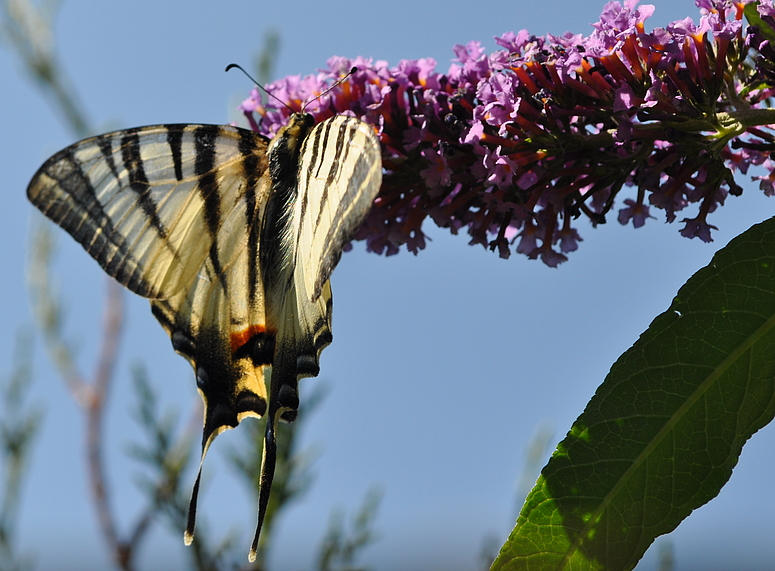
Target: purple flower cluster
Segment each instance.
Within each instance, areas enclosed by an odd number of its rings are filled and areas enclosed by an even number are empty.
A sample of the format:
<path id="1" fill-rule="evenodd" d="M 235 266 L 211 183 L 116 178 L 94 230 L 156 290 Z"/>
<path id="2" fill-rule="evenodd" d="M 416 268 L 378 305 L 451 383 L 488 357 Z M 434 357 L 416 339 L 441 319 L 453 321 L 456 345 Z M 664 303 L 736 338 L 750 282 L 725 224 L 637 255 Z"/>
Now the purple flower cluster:
<path id="1" fill-rule="evenodd" d="M 488 56 L 477 42 L 455 46 L 456 61 L 445 74 L 437 72 L 433 59 L 406 60 L 391 68 L 386 62 L 332 57 L 317 75 L 287 77 L 266 87 L 293 110 L 305 109 L 319 120 L 342 113 L 360 117 L 378 129 L 383 149 L 383 186 L 367 221 L 357 234 L 374 253 L 396 254 L 402 244 L 415 253 L 426 245 L 421 225 L 427 217 L 456 233 L 465 226 L 473 244 L 483 244 L 507 258 L 513 250 L 556 267 L 582 240 L 570 223 L 582 214 L 595 224 L 603 223 L 623 186 L 637 189 L 618 211 L 618 222 L 640 228 L 656 209 L 664 210 L 668 221 L 695 202 L 691 217 L 683 218 L 682 235 L 710 241 L 712 227 L 706 217 L 731 194 L 740 195 L 743 189 L 733 181 L 736 170 L 745 174 L 750 165 L 762 165 L 771 174 L 757 178 L 766 194 L 775 194 L 775 163 L 769 155 L 775 148 L 775 111 L 769 108 L 775 89 L 775 49 L 767 38 L 775 38 L 775 8 L 772 0 L 747 5 L 747 1 L 696 0 L 702 14 L 698 26 L 689 18 L 646 32 L 644 23 L 655 7 L 629 0 L 607 3 L 593 34 L 535 37 L 524 30 L 495 38 L 502 49 Z M 257 90 L 240 106 L 254 130 L 270 136 L 287 121 L 290 109 L 265 107 Z M 359 70 L 329 94 L 314 98 L 354 66 Z M 750 25 L 743 30 L 744 16 Z"/>

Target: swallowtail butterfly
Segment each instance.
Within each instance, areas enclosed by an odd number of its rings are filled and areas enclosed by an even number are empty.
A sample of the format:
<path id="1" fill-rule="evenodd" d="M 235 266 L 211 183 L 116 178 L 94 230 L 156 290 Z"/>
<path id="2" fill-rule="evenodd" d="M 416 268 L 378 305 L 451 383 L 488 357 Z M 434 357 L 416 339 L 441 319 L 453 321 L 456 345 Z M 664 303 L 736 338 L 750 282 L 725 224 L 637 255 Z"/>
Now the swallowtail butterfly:
<path id="1" fill-rule="evenodd" d="M 271 141 L 246 129 L 229 126 L 182 124 L 149 126 L 113 132 L 80 141 L 49 158 L 32 179 L 26 192 L 31 203 L 73 236 L 109 275 L 137 294 L 150 299 L 152 312 L 170 337 L 174 349 L 191 363 L 205 407 L 201 460 L 190 503 L 185 543 L 192 541 L 203 458 L 216 436 L 248 416 L 267 417 L 261 472 L 257 529 L 249 557 L 254 560 L 273 478 L 276 452 L 275 427 L 280 418 L 292 422 L 298 412 L 298 379 L 318 375 L 320 351 L 331 342 L 332 299 L 329 278 L 345 246 L 363 222 L 380 187 L 382 178 L 380 146 L 373 127 L 353 117 L 335 116 L 315 125 L 310 114 L 296 113 Z"/>

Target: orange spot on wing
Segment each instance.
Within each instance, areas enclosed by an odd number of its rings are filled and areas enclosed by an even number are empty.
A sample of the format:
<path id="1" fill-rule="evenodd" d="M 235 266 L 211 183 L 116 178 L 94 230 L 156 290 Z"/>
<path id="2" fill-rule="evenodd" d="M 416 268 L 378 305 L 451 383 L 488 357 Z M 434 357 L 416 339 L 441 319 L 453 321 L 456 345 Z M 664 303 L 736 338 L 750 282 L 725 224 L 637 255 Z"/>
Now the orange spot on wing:
<path id="1" fill-rule="evenodd" d="M 231 348 L 232 352 L 235 352 L 246 343 L 255 335 L 261 333 L 263 333 L 267 330 L 263 324 L 254 324 L 243 330 L 239 331 L 235 331 L 231 333 L 230 340 Z"/>

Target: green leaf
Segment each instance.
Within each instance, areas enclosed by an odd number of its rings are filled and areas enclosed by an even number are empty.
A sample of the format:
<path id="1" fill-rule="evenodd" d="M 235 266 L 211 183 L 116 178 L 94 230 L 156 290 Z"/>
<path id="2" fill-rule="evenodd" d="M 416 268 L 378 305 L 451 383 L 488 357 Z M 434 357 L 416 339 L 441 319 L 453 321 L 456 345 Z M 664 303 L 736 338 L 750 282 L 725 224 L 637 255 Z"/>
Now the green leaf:
<path id="1" fill-rule="evenodd" d="M 765 38 L 771 43 L 775 42 L 775 30 L 766 22 L 760 17 L 758 10 L 759 1 L 747 4 L 744 8 L 744 15 L 749 24 L 757 27 Z"/>
<path id="2" fill-rule="evenodd" d="M 713 499 L 728 480 L 746 441 L 775 416 L 775 217 L 748 230 L 715 255 L 710 265 L 697 272 L 680 290 L 667 311 L 657 317 L 629 351 L 620 357 L 553 455 L 527 499 L 513 531 L 493 565 L 492 571 L 533 570 L 631 570 L 657 536 L 670 532 L 695 509 Z"/>

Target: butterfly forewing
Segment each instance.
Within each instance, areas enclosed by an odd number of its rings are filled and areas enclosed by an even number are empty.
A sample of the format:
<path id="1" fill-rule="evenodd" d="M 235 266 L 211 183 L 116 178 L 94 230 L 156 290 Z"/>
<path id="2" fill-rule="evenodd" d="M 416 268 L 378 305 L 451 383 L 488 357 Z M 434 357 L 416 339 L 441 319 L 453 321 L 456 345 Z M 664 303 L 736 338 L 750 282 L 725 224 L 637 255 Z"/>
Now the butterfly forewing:
<path id="1" fill-rule="evenodd" d="M 270 189 L 267 175 L 266 140 L 252 132 L 228 126 L 198 125 L 160 125 L 120 131 L 86 139 L 54 155 L 42 166 L 29 185 L 27 197 L 47 215 L 73 235 L 109 274 L 136 293 L 152 298 L 153 311 L 173 340 L 173 346 L 193 363 L 207 407 L 205 441 L 221 427 L 235 426 L 243 413 L 263 414 L 266 394 L 262 371 L 256 371 L 250 351 L 235 357 L 237 350 L 265 329 L 263 291 L 258 263 L 258 228 Z M 249 386 L 251 395 L 238 396 Z"/>
<path id="2" fill-rule="evenodd" d="M 202 185 L 205 168 L 209 166 L 209 174 L 223 180 L 241 181 L 245 154 L 239 147 L 249 147 L 248 156 L 265 157 L 266 142 L 251 132 L 229 127 L 194 125 L 167 125 L 120 131 L 83 140 L 53 156 L 38 171 L 28 188 L 28 198 L 49 217 L 73 235 L 109 274 L 133 291 L 146 297 L 159 298 L 169 297 L 191 283 L 206 259 L 219 229 L 217 222 L 232 210 L 245 193 L 238 184 L 224 186 L 219 193 Z M 250 146 L 244 143 L 245 133 L 252 141 Z M 203 156 L 213 158 L 212 164 L 203 160 Z"/>
<path id="3" fill-rule="evenodd" d="M 303 267 L 305 290 L 309 299 L 316 300 L 338 261 L 344 247 L 363 222 L 381 185 L 381 152 L 373 127 L 359 120 L 345 116 L 338 116 L 316 126 L 302 144 L 300 160 L 299 179 L 300 196 L 295 208 L 295 218 L 298 225 L 297 265 Z"/>

